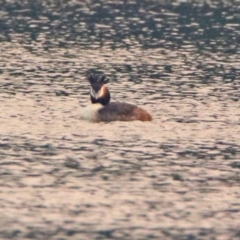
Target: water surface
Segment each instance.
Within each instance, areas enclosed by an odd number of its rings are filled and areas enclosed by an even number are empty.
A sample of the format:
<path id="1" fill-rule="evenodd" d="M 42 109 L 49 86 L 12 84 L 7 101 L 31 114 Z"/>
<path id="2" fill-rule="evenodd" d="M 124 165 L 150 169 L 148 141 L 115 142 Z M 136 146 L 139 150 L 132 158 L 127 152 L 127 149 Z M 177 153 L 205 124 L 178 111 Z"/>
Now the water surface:
<path id="1" fill-rule="evenodd" d="M 0 187 L 1 210 L 0 227 L 0 239 L 239 239 L 240 206 L 239 202 L 240 132 L 239 82 L 240 66 L 239 29 L 240 1 L 146 1 L 64 1 L 56 3 L 47 1 L 10 1 L 1 2 L 0 21 L 0 38 L 1 44 L 0 73 Z M 136 122 L 118 122 L 94 124 L 80 121 L 80 110 L 89 103 L 89 87 L 85 77 L 88 72 L 105 73 L 110 79 L 109 87 L 113 100 L 127 101 L 143 107 L 151 113 L 154 120 L 148 123 Z"/>

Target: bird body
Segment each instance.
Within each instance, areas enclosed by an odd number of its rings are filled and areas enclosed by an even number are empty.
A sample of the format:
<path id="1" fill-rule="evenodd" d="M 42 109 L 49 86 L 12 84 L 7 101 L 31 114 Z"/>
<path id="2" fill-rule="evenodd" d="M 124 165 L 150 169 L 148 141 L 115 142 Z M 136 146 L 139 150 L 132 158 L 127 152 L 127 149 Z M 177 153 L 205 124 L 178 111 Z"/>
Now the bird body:
<path id="1" fill-rule="evenodd" d="M 90 94 L 91 104 L 83 109 L 80 117 L 84 120 L 92 122 L 100 122 L 123 121 L 132 121 L 136 120 L 145 121 L 151 121 L 152 119 L 151 115 L 143 109 L 135 105 L 123 102 L 110 102 L 111 97 L 108 88 L 104 84 L 108 82 L 105 76 L 97 76 L 92 74 L 88 76 L 88 80 L 90 84 Z"/>

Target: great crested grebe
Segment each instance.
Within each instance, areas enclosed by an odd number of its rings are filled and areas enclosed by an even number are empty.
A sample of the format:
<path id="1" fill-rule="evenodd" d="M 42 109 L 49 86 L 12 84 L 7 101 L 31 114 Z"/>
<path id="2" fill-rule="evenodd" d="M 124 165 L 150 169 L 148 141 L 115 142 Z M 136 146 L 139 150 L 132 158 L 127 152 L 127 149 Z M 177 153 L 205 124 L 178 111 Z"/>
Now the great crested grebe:
<path id="1" fill-rule="evenodd" d="M 110 102 L 110 97 L 111 99 L 110 93 L 108 89 L 105 85 L 108 81 L 108 80 L 104 75 L 100 76 L 92 74 L 90 74 L 87 78 L 90 84 L 90 98 L 92 104 L 84 108 L 81 114 L 81 119 L 92 122 L 100 122 L 123 121 L 132 121 L 136 120 L 145 121 L 151 121 L 152 119 L 151 115 L 143 109 L 132 104 L 121 102 Z"/>

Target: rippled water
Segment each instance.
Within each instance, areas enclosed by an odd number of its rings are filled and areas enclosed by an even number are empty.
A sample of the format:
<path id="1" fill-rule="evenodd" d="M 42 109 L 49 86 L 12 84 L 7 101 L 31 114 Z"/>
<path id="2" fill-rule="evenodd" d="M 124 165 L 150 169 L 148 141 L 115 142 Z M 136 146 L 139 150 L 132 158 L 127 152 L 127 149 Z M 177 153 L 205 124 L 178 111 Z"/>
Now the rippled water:
<path id="1" fill-rule="evenodd" d="M 9 1 L 1 1 L 0 20 L 1 55 L 0 60 L 0 207 L 0 239 L 192 239 L 239 239 L 240 199 L 239 189 L 240 173 L 240 108 L 239 104 L 240 50 L 240 1 L 156 1 L 109 1 L 94 0 L 84 1 Z M 80 121 L 80 110 L 89 103 L 89 87 L 85 77 L 88 72 L 104 72 L 111 80 L 108 86 L 114 100 L 127 101 L 143 107 L 153 115 L 153 122 L 118 122 L 94 124 Z"/>

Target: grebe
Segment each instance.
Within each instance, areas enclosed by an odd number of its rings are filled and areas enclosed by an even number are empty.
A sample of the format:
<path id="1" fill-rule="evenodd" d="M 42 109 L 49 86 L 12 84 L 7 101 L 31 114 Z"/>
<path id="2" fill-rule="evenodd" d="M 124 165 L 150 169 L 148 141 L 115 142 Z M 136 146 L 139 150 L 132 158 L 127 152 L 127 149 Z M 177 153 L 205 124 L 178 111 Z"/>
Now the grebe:
<path id="1" fill-rule="evenodd" d="M 81 119 L 86 120 L 92 122 L 100 122 L 123 121 L 132 121 L 136 120 L 145 121 L 151 121 L 152 119 L 151 115 L 143 109 L 132 104 L 121 102 L 110 102 L 110 97 L 111 99 L 110 93 L 108 89 L 104 84 L 108 83 L 108 79 L 104 75 L 100 76 L 92 74 L 90 74 L 87 78 L 90 84 L 90 99 L 92 104 L 88 106 L 82 111 L 81 115 Z"/>

